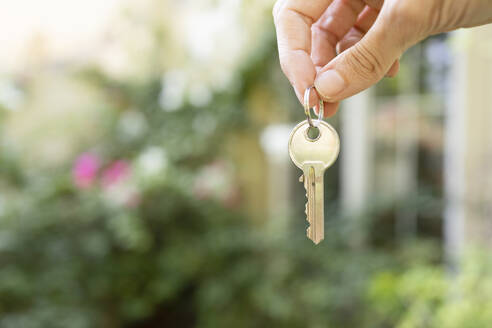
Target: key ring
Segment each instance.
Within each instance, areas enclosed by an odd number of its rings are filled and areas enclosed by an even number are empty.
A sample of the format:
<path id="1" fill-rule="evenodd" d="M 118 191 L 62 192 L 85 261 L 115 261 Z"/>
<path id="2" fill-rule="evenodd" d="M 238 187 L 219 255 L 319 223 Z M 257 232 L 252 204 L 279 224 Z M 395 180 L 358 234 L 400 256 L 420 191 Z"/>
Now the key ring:
<path id="1" fill-rule="evenodd" d="M 314 123 L 311 117 L 311 112 L 310 114 L 311 107 L 309 106 L 311 90 L 316 88 L 313 86 L 311 86 L 306 89 L 304 96 L 304 108 L 307 119 L 308 122 L 311 127 L 318 127 L 323 118 L 324 114 L 324 103 L 318 95 L 319 99 L 320 99 L 318 107 L 319 109 L 319 113 L 317 119 Z"/>

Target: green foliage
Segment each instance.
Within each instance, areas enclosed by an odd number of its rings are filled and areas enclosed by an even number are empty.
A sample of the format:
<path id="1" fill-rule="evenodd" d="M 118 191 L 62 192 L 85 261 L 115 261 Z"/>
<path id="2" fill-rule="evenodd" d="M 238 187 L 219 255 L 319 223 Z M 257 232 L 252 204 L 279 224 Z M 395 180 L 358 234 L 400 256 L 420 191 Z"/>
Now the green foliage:
<path id="1" fill-rule="evenodd" d="M 165 184 L 157 184 L 145 191 L 140 206 L 132 210 L 114 209 L 103 202 L 92 192 L 80 192 L 72 188 L 65 178 L 50 192 L 32 194 L 33 205 L 15 207 L 2 220 L 1 260 L 4 268 L 0 274 L 0 327 L 66 327 L 69 320 L 71 327 L 116 327 L 134 324 L 169 312 L 183 324 L 174 325 L 171 318 L 162 318 L 161 325 L 167 326 L 234 327 L 267 326 L 300 327 L 318 327 L 346 325 L 362 326 L 363 322 L 356 313 L 364 309 L 364 289 L 371 275 L 388 264 L 383 255 L 371 251 L 353 250 L 335 232 L 317 249 L 298 230 L 275 237 L 272 226 L 253 227 L 242 215 L 209 201 L 196 200 Z"/>
<path id="2" fill-rule="evenodd" d="M 492 267 L 492 259 L 489 254 L 475 251 L 468 254 L 461 266 L 462 270 L 458 273 L 447 272 L 438 266 L 431 266 L 419 265 L 404 272 L 381 272 L 374 276 L 368 290 L 368 300 L 371 326 L 378 327 L 392 326 L 401 328 L 414 327 L 439 327 L 446 328 L 469 327 L 488 327 L 492 319 L 491 305 Z"/>

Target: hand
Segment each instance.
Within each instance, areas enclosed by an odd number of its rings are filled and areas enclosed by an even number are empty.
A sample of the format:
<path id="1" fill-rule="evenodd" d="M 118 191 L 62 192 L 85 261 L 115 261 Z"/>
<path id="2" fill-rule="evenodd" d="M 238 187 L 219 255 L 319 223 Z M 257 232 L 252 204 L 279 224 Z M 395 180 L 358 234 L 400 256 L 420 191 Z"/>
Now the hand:
<path id="1" fill-rule="evenodd" d="M 283 71 L 293 86 L 297 96 L 301 102 L 306 88 L 314 84 L 320 96 L 325 102 L 325 115 L 330 116 L 336 112 L 339 101 L 355 94 L 373 85 L 385 76 L 394 76 L 399 70 L 399 58 L 406 49 L 430 35 L 448 31 L 462 27 L 468 27 L 492 23 L 492 0 L 486 0 L 278 0 L 274 8 L 274 17 L 277 34 L 280 62 Z M 316 104 L 318 100 L 315 92 L 311 95 L 311 105 Z"/>

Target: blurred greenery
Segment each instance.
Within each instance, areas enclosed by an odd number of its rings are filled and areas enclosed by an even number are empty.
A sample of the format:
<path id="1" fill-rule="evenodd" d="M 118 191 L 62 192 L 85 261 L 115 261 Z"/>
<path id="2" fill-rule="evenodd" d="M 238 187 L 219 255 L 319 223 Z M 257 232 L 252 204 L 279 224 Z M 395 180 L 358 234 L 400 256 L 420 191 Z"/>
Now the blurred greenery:
<path id="1" fill-rule="evenodd" d="M 181 97 L 176 107 L 162 101 L 163 95 L 172 95 L 174 88 L 162 78 L 171 71 L 168 62 L 183 60 L 169 33 L 173 30 L 157 18 L 143 20 L 130 17 L 125 19 L 138 21 L 152 37 L 153 45 L 148 52 L 137 53 L 138 65 L 146 66 L 136 75 L 113 75 L 95 64 L 62 70 L 48 70 L 14 81 L 29 99 L 34 99 L 39 86 L 60 76 L 92 98 L 82 103 L 94 119 L 75 116 L 74 121 L 54 122 L 64 127 L 62 140 L 75 140 L 65 157 L 48 165 L 39 159 L 34 148 L 17 148 L 4 140 L 0 155 L 0 328 L 176 327 L 472 327 L 488 327 L 492 319 L 490 257 L 478 253 L 468 257 L 460 272 L 445 272 L 439 238 L 433 235 L 403 241 L 396 240 L 391 224 L 395 205 L 375 198 L 371 209 L 356 218 L 347 217 L 333 201 L 330 205 L 326 240 L 316 248 L 305 237 L 305 222 L 296 218 L 252 218 L 241 197 L 228 142 L 231 136 L 247 133 L 257 136 L 268 120 L 259 121 L 251 109 L 251 102 L 260 90 L 277 101 L 285 120 L 298 120 L 302 114 L 278 67 L 274 35 L 268 18 L 256 27 L 261 33 L 250 36 L 249 51 L 241 57 L 226 88 L 197 87 L 205 101 L 197 103 L 191 95 Z M 422 190 L 405 201 L 406 206 L 425 209 L 431 227 L 442 207 L 435 190 Z M 1 129 L 16 130 L 19 125 L 5 107 L 0 112 Z M 394 94 L 398 79 L 382 86 L 383 94 Z M 49 144 L 57 154 L 64 154 L 63 144 Z M 42 136 L 51 134 L 52 125 L 41 125 Z M 262 17 L 269 17 L 269 6 L 261 6 Z M 172 60 L 166 57 L 166 49 L 175 53 Z M 272 108 L 265 116 L 277 114 L 279 109 Z"/>

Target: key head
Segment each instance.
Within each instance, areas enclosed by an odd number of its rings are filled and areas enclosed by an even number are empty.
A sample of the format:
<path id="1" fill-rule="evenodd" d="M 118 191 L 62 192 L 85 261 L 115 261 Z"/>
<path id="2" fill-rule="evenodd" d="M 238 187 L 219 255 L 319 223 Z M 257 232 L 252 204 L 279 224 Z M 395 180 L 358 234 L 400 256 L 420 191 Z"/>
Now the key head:
<path id="1" fill-rule="evenodd" d="M 322 162 L 325 169 L 331 166 L 336 160 L 339 154 L 340 148 L 340 139 L 335 129 L 327 123 L 322 120 L 318 126 L 319 132 L 318 138 L 312 139 L 308 136 L 308 131 L 310 126 L 307 121 L 303 121 L 296 126 L 291 133 L 288 146 L 289 150 L 289 155 L 296 166 L 303 169 L 303 164 L 307 162 Z"/>

